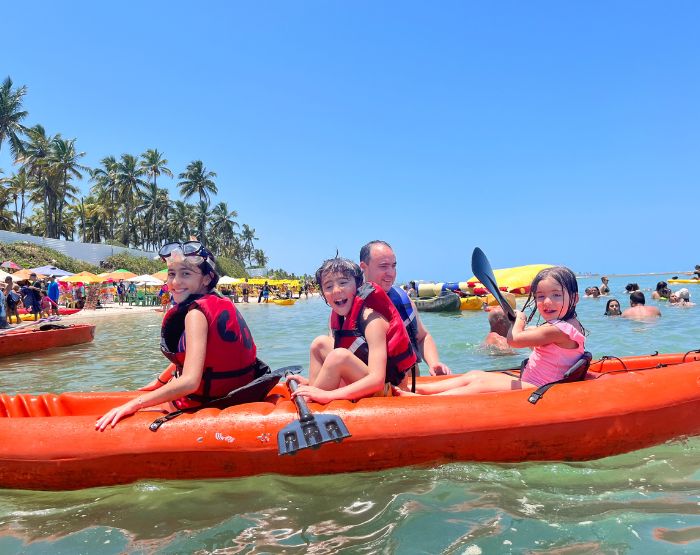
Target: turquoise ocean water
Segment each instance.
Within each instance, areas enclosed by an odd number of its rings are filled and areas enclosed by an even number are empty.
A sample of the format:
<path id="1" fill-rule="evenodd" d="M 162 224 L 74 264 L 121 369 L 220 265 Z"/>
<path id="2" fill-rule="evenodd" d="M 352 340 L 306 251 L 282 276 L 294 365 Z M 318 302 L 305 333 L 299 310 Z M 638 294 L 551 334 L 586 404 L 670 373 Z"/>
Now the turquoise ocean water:
<path id="1" fill-rule="evenodd" d="M 237 553 L 555 553 L 559 554 L 596 553 L 700 553 L 700 437 L 596 461 L 577 463 L 476 464 L 458 463 L 425 468 L 408 467 L 379 472 L 298 478 L 270 475 L 243 479 L 194 481 L 145 481 L 128 485 L 68 492 L 0 491 L 0 554 Z M 98 326 L 94 343 L 50 353 L 3 359 L 0 363 L 0 391 L 7 393 L 135 389 L 149 380 L 166 364 L 158 349 L 160 316 L 155 313 L 94 320 Z M 664 316 L 656 322 L 643 323 L 603 317 L 605 299 L 583 299 L 578 306 L 579 317 L 589 332 L 587 347 L 596 357 L 685 351 L 700 348 L 700 306 L 677 308 L 659 302 Z M 319 298 L 313 298 L 289 307 L 266 305 L 239 306 L 254 334 L 261 357 L 273 367 L 308 362 L 308 346 L 313 337 L 325 331 L 329 310 Z M 443 360 L 456 372 L 476 368 L 514 367 L 525 355 L 493 357 L 478 346 L 488 329 L 484 312 L 464 312 L 455 315 L 425 314 L 421 315 L 436 340 Z M 627 307 L 624 285 L 631 280 L 650 290 L 664 276 L 611 278 L 612 293 Z M 581 289 L 600 282 L 596 278 L 579 279 Z M 700 301 L 700 286 L 689 285 L 692 294 Z"/>

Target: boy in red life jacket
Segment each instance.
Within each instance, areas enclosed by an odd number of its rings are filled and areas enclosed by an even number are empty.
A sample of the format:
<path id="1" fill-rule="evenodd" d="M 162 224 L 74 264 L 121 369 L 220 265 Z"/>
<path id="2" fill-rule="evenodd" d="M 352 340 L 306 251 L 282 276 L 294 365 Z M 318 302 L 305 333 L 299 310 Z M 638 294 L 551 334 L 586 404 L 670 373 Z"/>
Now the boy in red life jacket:
<path id="1" fill-rule="evenodd" d="M 381 392 L 387 393 L 391 390 L 390 385 L 400 385 L 406 373 L 416 362 L 409 338 L 398 313 L 384 291 L 375 284 L 369 283 L 362 285 L 362 274 L 359 266 L 350 260 L 338 258 L 325 261 L 316 273 L 316 280 L 326 303 L 331 307 L 330 335 L 317 337 L 312 343 L 310 353 L 309 380 L 297 375 L 289 378 L 301 384 L 293 395 L 301 395 L 308 399 L 324 404 L 337 399 L 356 399 L 375 395 Z"/>

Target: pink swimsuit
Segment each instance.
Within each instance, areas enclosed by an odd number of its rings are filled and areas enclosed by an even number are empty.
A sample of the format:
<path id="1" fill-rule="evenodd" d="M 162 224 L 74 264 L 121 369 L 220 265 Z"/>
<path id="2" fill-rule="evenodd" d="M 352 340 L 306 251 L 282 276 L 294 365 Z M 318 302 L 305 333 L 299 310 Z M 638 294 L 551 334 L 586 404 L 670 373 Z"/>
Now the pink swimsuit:
<path id="1" fill-rule="evenodd" d="M 569 323 L 559 320 L 553 320 L 549 323 L 555 326 L 572 340 L 577 342 L 578 347 L 571 349 L 563 348 L 553 343 L 534 347 L 521 377 L 523 381 L 539 386 L 562 379 L 564 374 L 582 355 L 585 349 L 585 336 L 577 329 Z"/>

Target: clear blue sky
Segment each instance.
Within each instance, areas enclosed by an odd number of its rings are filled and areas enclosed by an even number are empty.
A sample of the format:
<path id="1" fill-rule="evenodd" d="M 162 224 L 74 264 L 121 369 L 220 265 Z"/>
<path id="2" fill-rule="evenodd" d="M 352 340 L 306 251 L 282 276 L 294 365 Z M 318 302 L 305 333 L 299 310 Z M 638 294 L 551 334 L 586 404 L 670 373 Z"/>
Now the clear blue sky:
<path id="1" fill-rule="evenodd" d="M 356 260 L 361 244 L 376 237 L 389 241 L 398 253 L 400 279 L 460 280 L 470 276 L 469 261 L 473 246 L 482 246 L 495 268 L 531 263 L 564 264 L 579 272 L 623 273 L 691 269 L 700 259 L 696 219 L 700 200 L 700 3 L 693 1 L 651 2 L 639 1 L 390 2 L 15 2 L 4 6 L 0 77 L 11 76 L 16 85 L 27 85 L 28 124 L 42 123 L 49 132 L 76 139 L 88 165 L 96 165 L 102 157 L 156 148 L 165 153 L 176 175 L 197 158 L 218 175 L 219 197 L 239 213 L 239 221 L 255 228 L 272 267 L 308 273 L 337 251 Z M 4 145 L 0 165 L 8 174 L 12 168 Z"/>

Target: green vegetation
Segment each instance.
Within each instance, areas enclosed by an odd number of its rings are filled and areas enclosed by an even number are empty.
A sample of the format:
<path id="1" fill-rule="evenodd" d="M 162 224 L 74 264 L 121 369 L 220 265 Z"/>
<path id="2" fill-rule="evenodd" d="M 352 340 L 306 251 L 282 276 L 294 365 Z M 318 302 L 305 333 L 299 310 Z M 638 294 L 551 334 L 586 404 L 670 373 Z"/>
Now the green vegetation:
<path id="1" fill-rule="evenodd" d="M 83 271 L 89 271 L 97 274 L 108 270 L 102 269 L 85 262 L 66 256 L 59 252 L 52 249 L 29 243 L 22 242 L 20 243 L 0 243 L 0 261 L 11 260 L 23 268 L 33 268 L 48 265 L 52 265 L 62 269 L 73 273 L 77 273 Z"/>
<path id="2" fill-rule="evenodd" d="M 112 155 L 102 158 L 98 167 L 90 168 L 79 163 L 86 153 L 77 150 L 76 139 L 63 139 L 60 134 L 49 135 L 42 125 L 27 126 L 23 123 L 29 113 L 22 108 L 27 86 L 15 87 L 8 76 L 0 87 L 0 151 L 4 144 L 8 146 L 18 171 L 4 178 L 0 168 L 0 229 L 44 237 L 126 246 L 152 250 L 169 241 L 187 239 L 192 233 L 217 255 L 226 274 L 241 277 L 246 275 L 244 261 L 265 267 L 268 259 L 263 250 L 255 248 L 256 230 L 247 224 L 238 225 L 238 212 L 230 209 L 224 201 L 212 205 L 212 195 L 217 195 L 216 173 L 207 169 L 201 160 L 194 160 L 179 174 L 177 186 L 183 199 L 171 199 L 169 190 L 158 185 L 160 176 L 174 177 L 164 153 L 151 148 L 139 155 L 124 153 L 118 158 Z M 134 271 L 163 265 L 136 257 L 123 258 L 119 255 L 106 263 Z M 83 197 L 74 183 L 86 175 L 92 183 L 90 193 Z M 185 201 L 193 197 L 197 200 L 193 205 Z"/>

